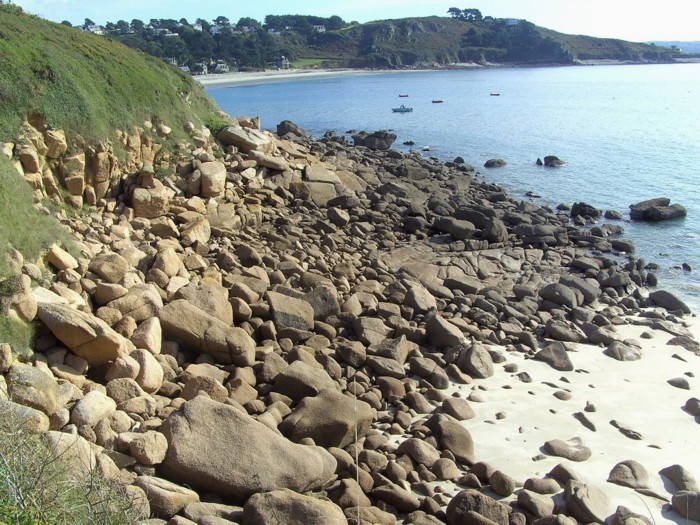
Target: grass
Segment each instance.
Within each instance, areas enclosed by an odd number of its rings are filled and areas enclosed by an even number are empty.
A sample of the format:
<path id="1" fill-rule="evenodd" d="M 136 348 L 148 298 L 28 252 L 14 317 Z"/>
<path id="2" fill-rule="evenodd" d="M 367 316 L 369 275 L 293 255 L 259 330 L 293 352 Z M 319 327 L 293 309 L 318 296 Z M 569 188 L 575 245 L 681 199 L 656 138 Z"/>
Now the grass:
<path id="1" fill-rule="evenodd" d="M 0 523 L 10 525 L 86 525 L 90 524 L 129 525 L 137 522 L 141 517 L 131 510 L 132 504 L 118 484 L 101 479 L 94 471 L 86 473 L 72 467 L 61 457 L 55 457 L 46 445 L 41 435 L 32 433 L 23 428 L 22 423 L 7 409 L 0 406 Z"/>
<path id="2" fill-rule="evenodd" d="M 325 60 L 322 58 L 302 58 L 292 61 L 291 66 L 294 68 L 307 68 L 320 67 Z"/>
<path id="3" fill-rule="evenodd" d="M 150 119 L 154 124 L 165 123 L 177 134 L 187 120 L 197 124 L 216 124 L 218 108 L 197 83 L 187 75 L 157 59 L 104 37 L 90 34 L 23 13 L 17 5 L 0 4 L 0 97 L 0 140 L 8 141 L 14 138 L 23 119 L 29 114 L 40 114 L 49 127 L 64 129 L 70 139 L 79 134 L 89 142 L 101 141 L 113 135 L 116 129 L 131 129 Z"/>

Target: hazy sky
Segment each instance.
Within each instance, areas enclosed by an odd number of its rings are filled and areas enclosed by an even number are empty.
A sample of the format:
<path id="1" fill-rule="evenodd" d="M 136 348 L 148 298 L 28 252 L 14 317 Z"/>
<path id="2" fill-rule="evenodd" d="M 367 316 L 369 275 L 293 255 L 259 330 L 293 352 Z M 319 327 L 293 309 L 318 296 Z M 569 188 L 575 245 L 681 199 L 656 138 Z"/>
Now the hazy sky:
<path id="1" fill-rule="evenodd" d="M 210 20 L 220 15 L 225 16 L 234 22 L 243 17 L 251 17 L 263 23 L 266 15 L 301 14 L 328 17 L 336 14 L 347 21 L 365 22 L 380 19 L 438 15 L 446 17 L 449 7 L 480 9 L 483 15 L 526 19 L 538 25 L 566 33 L 618 38 L 634 41 L 663 40 L 700 40 L 700 25 L 697 18 L 697 0 L 666 0 L 662 2 L 646 0 L 471 0 L 464 5 L 451 1 L 403 0 L 245 0 L 204 0 L 200 2 L 189 0 L 13 0 L 29 12 L 57 22 L 67 20 L 79 26 L 88 18 L 99 24 L 124 20 L 129 22 L 135 18 L 147 21 L 153 18 L 187 19 L 192 22 L 199 18 Z"/>

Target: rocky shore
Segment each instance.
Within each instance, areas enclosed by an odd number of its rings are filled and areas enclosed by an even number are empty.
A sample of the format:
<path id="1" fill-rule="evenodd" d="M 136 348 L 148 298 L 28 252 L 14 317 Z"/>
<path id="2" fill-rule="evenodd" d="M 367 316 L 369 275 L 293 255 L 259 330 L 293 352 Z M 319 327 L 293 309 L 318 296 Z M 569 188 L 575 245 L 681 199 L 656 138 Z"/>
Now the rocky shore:
<path id="1" fill-rule="evenodd" d="M 40 332 L 32 356 L 15 356 L 8 345 L 0 345 L 0 410 L 19 416 L 61 450 L 70 442 L 80 462 L 122 483 L 149 524 L 459 524 L 540 525 L 608 522 L 621 525 L 700 521 L 700 488 L 692 476 L 700 471 L 696 448 L 700 403 L 696 396 L 699 349 L 695 319 L 680 298 L 656 288 L 653 267 L 633 256 L 634 248 L 614 227 L 597 224 L 582 202 L 564 213 L 511 198 L 497 186 L 480 181 L 473 168 L 459 159 L 446 164 L 388 149 L 386 134 L 362 134 L 363 147 L 331 134 L 315 141 L 290 122 L 280 123 L 276 135 L 261 131 L 258 120 L 239 116 L 216 136 L 187 125 L 190 140 L 169 153 L 160 147 L 172 130 L 146 123 L 140 132 L 120 135 L 125 158 L 119 162 L 109 142 L 69 155 L 61 133 L 25 125 L 23 145 L 3 145 L 38 195 L 92 210 L 86 215 L 60 217 L 74 237 L 79 257 L 54 244 L 43 261 L 25 261 L 15 253 L 17 292 L 4 303 L 5 314 L 36 323 Z"/>

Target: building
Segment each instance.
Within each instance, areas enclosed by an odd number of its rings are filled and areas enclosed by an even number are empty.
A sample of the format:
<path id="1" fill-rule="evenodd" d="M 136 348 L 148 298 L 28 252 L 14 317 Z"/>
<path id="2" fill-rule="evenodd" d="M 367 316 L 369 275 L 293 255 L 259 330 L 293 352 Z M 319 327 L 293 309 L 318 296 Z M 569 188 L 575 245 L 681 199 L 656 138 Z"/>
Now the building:
<path id="1" fill-rule="evenodd" d="M 326 28 L 325 25 L 314 25 L 313 27 L 314 31 L 320 33 L 324 33 L 326 32 Z"/>

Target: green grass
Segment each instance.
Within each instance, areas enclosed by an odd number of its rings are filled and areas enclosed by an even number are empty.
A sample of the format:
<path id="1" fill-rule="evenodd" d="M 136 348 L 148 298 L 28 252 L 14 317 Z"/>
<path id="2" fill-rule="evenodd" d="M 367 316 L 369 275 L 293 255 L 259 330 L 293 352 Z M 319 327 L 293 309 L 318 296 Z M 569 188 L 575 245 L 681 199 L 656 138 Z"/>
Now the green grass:
<path id="1" fill-rule="evenodd" d="M 54 457 L 39 434 L 30 433 L 11 412 L 0 404 L 0 523 L 10 525 L 92 525 L 96 524 L 129 525 L 137 522 L 140 518 L 131 508 L 131 503 L 120 486 L 99 477 L 95 471 L 85 473 L 77 470 L 61 457 Z"/>
<path id="2" fill-rule="evenodd" d="M 292 61 L 291 66 L 294 68 L 306 68 L 319 67 L 324 62 L 324 58 L 302 58 Z"/>
<path id="3" fill-rule="evenodd" d="M 0 153 L 0 281 L 11 275 L 11 269 L 7 261 L 8 251 L 13 247 L 20 251 L 26 260 L 35 261 L 41 254 L 43 250 L 55 242 L 64 243 L 69 243 L 69 239 L 67 234 L 59 223 L 52 217 L 42 213 L 34 207 L 32 191 L 24 179 L 16 170 L 8 158 Z"/>
<path id="4" fill-rule="evenodd" d="M 199 125 L 217 122 L 217 107 L 193 79 L 159 60 L 101 36 L 89 34 L 24 13 L 16 5 L 0 5 L 0 133 L 0 140 L 6 141 L 14 139 L 24 116 L 34 113 L 42 116 L 49 127 L 65 129 L 70 141 L 77 133 L 90 142 L 105 140 L 117 129 L 131 129 L 147 120 L 165 123 L 178 134 L 187 120 Z"/>

